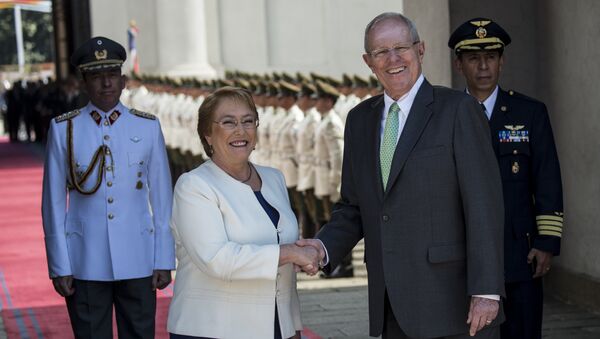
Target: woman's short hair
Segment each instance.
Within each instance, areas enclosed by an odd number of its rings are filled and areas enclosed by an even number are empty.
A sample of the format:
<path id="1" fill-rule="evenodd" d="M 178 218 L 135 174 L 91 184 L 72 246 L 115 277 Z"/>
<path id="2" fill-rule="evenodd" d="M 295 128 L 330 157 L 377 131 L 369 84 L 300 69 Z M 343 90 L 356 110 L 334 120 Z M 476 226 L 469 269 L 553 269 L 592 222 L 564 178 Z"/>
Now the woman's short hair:
<path id="1" fill-rule="evenodd" d="M 202 145 L 207 156 L 212 157 L 213 153 L 212 147 L 211 147 L 206 139 L 206 135 L 211 135 L 212 127 L 214 120 L 214 115 L 220 104 L 225 101 L 233 101 L 245 105 L 254 113 L 257 120 L 259 119 L 255 104 L 249 91 L 238 87 L 225 86 L 219 89 L 206 97 L 199 108 L 198 113 L 198 117 L 197 132 L 200 138 Z"/>

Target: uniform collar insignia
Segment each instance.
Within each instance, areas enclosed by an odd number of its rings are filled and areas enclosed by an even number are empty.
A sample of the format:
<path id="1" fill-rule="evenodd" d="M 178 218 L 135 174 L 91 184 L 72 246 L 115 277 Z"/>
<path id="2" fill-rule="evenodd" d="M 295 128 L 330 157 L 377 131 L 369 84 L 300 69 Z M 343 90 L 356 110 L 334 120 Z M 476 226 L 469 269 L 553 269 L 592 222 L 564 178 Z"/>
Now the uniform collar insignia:
<path id="1" fill-rule="evenodd" d="M 113 125 L 120 116 L 122 114 L 119 111 L 115 110 L 110 115 L 108 119 L 110 124 Z"/>
<path id="2" fill-rule="evenodd" d="M 111 124 L 109 125 L 113 125 L 121 115 L 120 111 L 115 110 L 109 115 L 107 120 Z M 96 111 L 95 110 L 89 113 L 94 121 L 95 121 L 98 126 L 100 125 L 103 119 L 102 115 Z"/>
<path id="3" fill-rule="evenodd" d="M 90 114 L 92 118 L 96 123 L 98 125 L 100 125 L 102 118 L 101 114 L 94 110 L 95 111 L 90 112 Z"/>

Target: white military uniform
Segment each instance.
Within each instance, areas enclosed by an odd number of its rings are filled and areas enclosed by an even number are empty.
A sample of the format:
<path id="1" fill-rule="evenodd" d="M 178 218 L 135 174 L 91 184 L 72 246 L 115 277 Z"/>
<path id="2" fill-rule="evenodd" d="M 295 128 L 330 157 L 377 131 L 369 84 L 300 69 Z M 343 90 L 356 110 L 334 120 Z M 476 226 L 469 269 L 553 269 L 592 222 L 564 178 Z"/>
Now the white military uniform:
<path id="1" fill-rule="evenodd" d="M 154 116 L 129 109 L 120 103 L 111 112 L 104 112 L 90 103 L 83 108 L 53 119 L 50 126 L 44 170 L 42 209 L 46 248 L 50 277 L 69 276 L 82 280 L 109 281 L 150 277 L 154 270 L 171 270 L 175 268 L 174 244 L 169 228 L 169 221 L 171 213 L 172 187 L 164 141 L 159 122 Z M 73 184 L 70 168 L 84 191 L 89 190 L 100 180 L 99 188 L 95 193 L 87 195 L 66 187 Z M 72 163 L 69 155 L 69 148 L 67 144 L 68 120 L 72 121 Z M 98 165 L 90 169 L 91 159 L 100 146 L 105 150 L 99 157 Z M 86 182 L 81 181 L 88 169 L 90 173 Z M 98 180 L 100 164 L 104 169 Z"/>
<path id="2" fill-rule="evenodd" d="M 315 196 L 321 198 L 328 196 L 333 203 L 339 200 L 340 195 L 341 173 L 343 150 L 343 133 L 344 127 L 340 118 L 334 110 L 331 110 L 323 116 L 316 129 L 315 136 L 315 158 L 316 164 L 315 175 Z"/>
<path id="3" fill-rule="evenodd" d="M 282 121 L 280 129 L 278 146 L 279 148 L 279 160 L 281 165 L 281 169 L 284 175 L 287 187 L 289 188 L 297 186 L 298 182 L 298 160 L 296 154 L 297 134 L 298 126 L 305 116 L 297 105 L 293 105 L 288 111 L 286 116 Z"/>
<path id="4" fill-rule="evenodd" d="M 311 108 L 298 126 L 296 149 L 296 155 L 299 163 L 298 172 L 298 181 L 297 190 L 302 192 L 315 187 L 315 135 L 316 129 L 321 119 L 321 116 L 315 108 Z"/>
<path id="5" fill-rule="evenodd" d="M 279 150 L 279 133 L 283 122 L 286 117 L 286 111 L 280 107 L 276 107 L 272 116 L 270 120 L 269 127 L 269 141 L 270 157 L 269 166 L 276 168 L 281 170 L 281 164 Z"/>

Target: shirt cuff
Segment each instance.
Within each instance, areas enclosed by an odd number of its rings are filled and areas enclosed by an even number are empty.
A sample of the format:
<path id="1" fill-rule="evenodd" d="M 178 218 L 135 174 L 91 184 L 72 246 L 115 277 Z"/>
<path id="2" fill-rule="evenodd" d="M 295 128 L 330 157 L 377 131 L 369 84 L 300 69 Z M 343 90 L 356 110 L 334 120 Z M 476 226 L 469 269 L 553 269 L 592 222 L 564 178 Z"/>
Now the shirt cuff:
<path id="1" fill-rule="evenodd" d="M 501 300 L 499 295 L 474 295 L 471 297 L 477 297 L 482 298 L 489 299 L 497 301 Z"/>
<path id="2" fill-rule="evenodd" d="M 315 240 L 319 241 L 319 242 L 324 250 L 325 254 L 325 256 L 319 263 L 319 267 L 322 268 L 323 268 L 329 264 L 329 259 L 328 252 L 322 241 L 320 239 L 316 239 Z"/>

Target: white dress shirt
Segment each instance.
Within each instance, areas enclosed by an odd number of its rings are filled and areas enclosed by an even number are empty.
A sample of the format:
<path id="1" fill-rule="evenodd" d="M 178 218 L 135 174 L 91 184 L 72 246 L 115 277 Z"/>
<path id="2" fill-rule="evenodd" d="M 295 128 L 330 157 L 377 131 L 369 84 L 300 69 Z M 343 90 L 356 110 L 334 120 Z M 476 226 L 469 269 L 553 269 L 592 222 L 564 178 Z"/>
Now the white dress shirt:
<path id="1" fill-rule="evenodd" d="M 488 119 L 489 120 L 490 120 L 497 97 L 499 88 L 498 85 L 497 85 L 491 95 L 482 102 L 479 104 L 483 104 L 485 108 L 485 113 Z M 467 87 L 466 92 L 467 94 L 471 95 Z"/>

